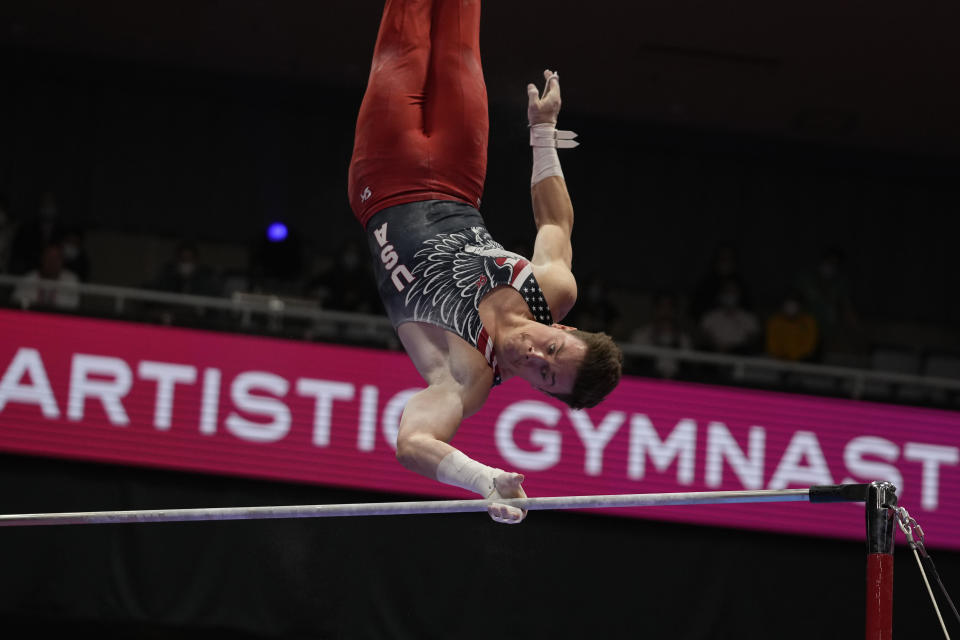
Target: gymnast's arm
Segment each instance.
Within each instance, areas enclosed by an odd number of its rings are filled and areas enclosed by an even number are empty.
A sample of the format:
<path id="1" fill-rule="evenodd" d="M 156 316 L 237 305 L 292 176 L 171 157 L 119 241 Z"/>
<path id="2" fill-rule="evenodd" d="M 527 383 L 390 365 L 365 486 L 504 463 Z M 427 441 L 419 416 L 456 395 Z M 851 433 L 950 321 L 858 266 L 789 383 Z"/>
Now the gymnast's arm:
<path id="1" fill-rule="evenodd" d="M 537 265 L 556 264 L 561 265 L 569 272 L 572 267 L 572 250 L 571 237 L 574 217 L 572 204 L 563 176 L 551 176 L 531 186 L 532 205 L 535 222 L 538 230 L 534 248 L 533 262 Z"/>
<path id="2" fill-rule="evenodd" d="M 559 163 L 556 148 L 534 146 L 534 163 L 531 184 L 531 194 L 534 219 L 538 230 L 534 248 L 533 263 L 538 269 L 538 279 L 550 297 L 550 303 L 557 319 L 562 318 L 572 306 L 576 298 L 576 283 L 572 273 L 572 249 L 571 238 L 574 216 L 573 207 Z M 551 134 L 555 128 L 561 104 L 559 79 L 556 73 L 547 70 L 543 73 L 546 80 L 544 91 L 541 96 L 533 84 L 528 85 L 528 120 L 534 135 Z"/>

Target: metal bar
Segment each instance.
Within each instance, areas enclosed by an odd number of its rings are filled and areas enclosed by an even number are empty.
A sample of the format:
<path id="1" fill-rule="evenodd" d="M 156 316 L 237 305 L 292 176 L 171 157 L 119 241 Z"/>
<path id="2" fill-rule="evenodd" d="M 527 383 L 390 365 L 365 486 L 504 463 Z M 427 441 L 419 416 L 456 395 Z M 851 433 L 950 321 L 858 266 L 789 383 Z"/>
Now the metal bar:
<path id="1" fill-rule="evenodd" d="M 787 502 L 809 502 L 809 489 L 786 489 L 780 490 L 731 491 L 677 493 L 547 497 L 488 500 L 464 500 L 280 506 L 85 512 L 0 515 L 0 527 L 81 524 L 100 524 L 298 518 L 455 513 L 485 511 L 491 501 L 530 510 L 615 508 L 704 504 Z"/>

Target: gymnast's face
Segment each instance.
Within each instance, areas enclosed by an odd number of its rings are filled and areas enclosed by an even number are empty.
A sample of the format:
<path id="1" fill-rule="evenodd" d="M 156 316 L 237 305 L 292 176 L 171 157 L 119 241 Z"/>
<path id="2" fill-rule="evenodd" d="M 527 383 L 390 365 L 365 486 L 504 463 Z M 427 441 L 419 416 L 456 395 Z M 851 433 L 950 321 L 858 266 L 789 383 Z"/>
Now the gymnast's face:
<path id="1" fill-rule="evenodd" d="M 507 337 L 498 347 L 498 360 L 502 371 L 508 375 L 521 377 L 536 388 L 554 395 L 563 395 L 571 393 L 579 366 L 588 350 L 584 342 L 570 334 L 573 328 L 558 324 L 546 325 L 532 322 Z"/>

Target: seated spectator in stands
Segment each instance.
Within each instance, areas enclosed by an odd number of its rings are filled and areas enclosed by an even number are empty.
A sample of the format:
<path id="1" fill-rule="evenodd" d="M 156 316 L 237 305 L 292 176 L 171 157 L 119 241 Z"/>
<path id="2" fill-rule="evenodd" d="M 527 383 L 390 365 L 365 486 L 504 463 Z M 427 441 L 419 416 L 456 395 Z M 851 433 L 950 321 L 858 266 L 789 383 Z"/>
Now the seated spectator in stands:
<path id="1" fill-rule="evenodd" d="M 831 247 L 823 252 L 815 272 L 800 275 L 797 287 L 805 299 L 807 308 L 817 321 L 823 351 L 846 351 L 851 342 L 858 338 L 854 335 L 858 322 L 857 314 L 853 303 L 850 284 L 844 269 L 844 254 L 838 247 Z"/>
<path id="2" fill-rule="evenodd" d="M 4 196 L 0 193 L 0 274 L 7 273 L 10 264 L 11 254 L 13 243 L 16 233 L 16 227 L 15 222 L 9 209 L 8 202 Z"/>
<path id="3" fill-rule="evenodd" d="M 78 282 L 77 276 L 65 268 L 62 247 L 56 243 L 50 243 L 41 253 L 40 266 L 24 275 L 23 280 L 16 286 L 11 299 L 25 308 L 30 307 L 65 309 L 76 309 L 79 305 L 80 298 L 75 286 Z"/>
<path id="4" fill-rule="evenodd" d="M 90 266 L 90 261 L 84 245 L 84 237 L 82 229 L 71 227 L 64 231 L 61 242 L 63 248 L 64 262 L 64 267 L 76 274 L 81 282 L 85 282 L 89 280 Z"/>
<path id="5" fill-rule="evenodd" d="M 749 310 L 753 307 L 750 292 L 745 279 L 741 274 L 737 250 L 731 245 L 725 244 L 718 247 L 714 255 L 710 271 L 700 280 L 695 289 L 692 297 L 689 311 L 692 318 L 699 321 L 703 318 L 704 314 L 713 309 L 720 294 L 721 288 L 729 281 L 735 281 L 739 287 L 740 305 L 743 309 Z"/>
<path id="6" fill-rule="evenodd" d="M 9 268 L 12 273 L 21 274 L 37 269 L 42 256 L 49 244 L 60 242 L 63 234 L 63 229 L 58 202 L 54 192 L 47 191 L 42 194 L 36 216 L 23 222 L 17 231 L 12 248 Z"/>
<path id="7" fill-rule="evenodd" d="M 636 329 L 630 336 L 630 341 L 637 344 L 676 349 L 693 349 L 693 338 L 687 330 L 679 312 L 679 303 L 675 294 L 668 292 L 662 292 L 655 297 L 653 315 L 649 323 Z M 663 356 L 655 358 L 654 369 L 658 375 L 667 378 L 674 378 L 680 371 L 680 361 L 675 358 Z"/>
<path id="8" fill-rule="evenodd" d="M 799 361 L 811 359 L 815 353 L 819 337 L 818 326 L 815 317 L 805 310 L 802 302 L 803 298 L 799 291 L 791 291 L 783 299 L 780 308 L 768 318 L 766 330 L 766 352 L 769 356 L 785 360 Z"/>
<path id="9" fill-rule="evenodd" d="M 613 336 L 619 336 L 621 332 L 617 325 L 621 316 L 621 312 L 612 297 L 607 283 L 601 275 L 596 272 L 587 276 L 578 290 L 578 304 L 567 316 L 563 322 L 580 330 L 594 332 L 603 331 Z"/>
<path id="10" fill-rule="evenodd" d="M 174 258 L 164 265 L 154 280 L 147 284 L 148 288 L 169 292 L 195 295 L 210 296 L 220 295 L 221 291 L 214 270 L 210 267 L 200 263 L 198 247 L 193 242 L 184 241 L 177 246 Z"/>
<path id="11" fill-rule="evenodd" d="M 320 298 L 322 307 L 328 309 L 361 313 L 382 313 L 383 311 L 375 285 L 375 281 L 367 256 L 366 250 L 357 238 L 349 238 L 341 247 L 333 263 L 328 268 L 312 278 L 307 284 L 307 295 Z"/>
<path id="12" fill-rule="evenodd" d="M 706 349 L 725 353 L 747 354 L 757 350 L 760 333 L 760 326 L 757 316 L 742 307 L 740 286 L 736 280 L 729 280 L 721 286 L 715 307 L 705 313 L 699 326 Z"/>

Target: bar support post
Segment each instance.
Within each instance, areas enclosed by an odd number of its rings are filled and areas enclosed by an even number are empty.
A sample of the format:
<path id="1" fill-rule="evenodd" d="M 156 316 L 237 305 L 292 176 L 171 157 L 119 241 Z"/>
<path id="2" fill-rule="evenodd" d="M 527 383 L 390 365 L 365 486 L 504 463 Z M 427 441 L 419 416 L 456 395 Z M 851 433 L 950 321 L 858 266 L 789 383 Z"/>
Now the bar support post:
<path id="1" fill-rule="evenodd" d="M 867 558 L 866 621 L 866 640 L 892 640 L 893 586 L 895 515 L 894 510 L 897 504 L 896 487 L 889 482 L 873 482 L 868 486 L 866 501 Z"/>

